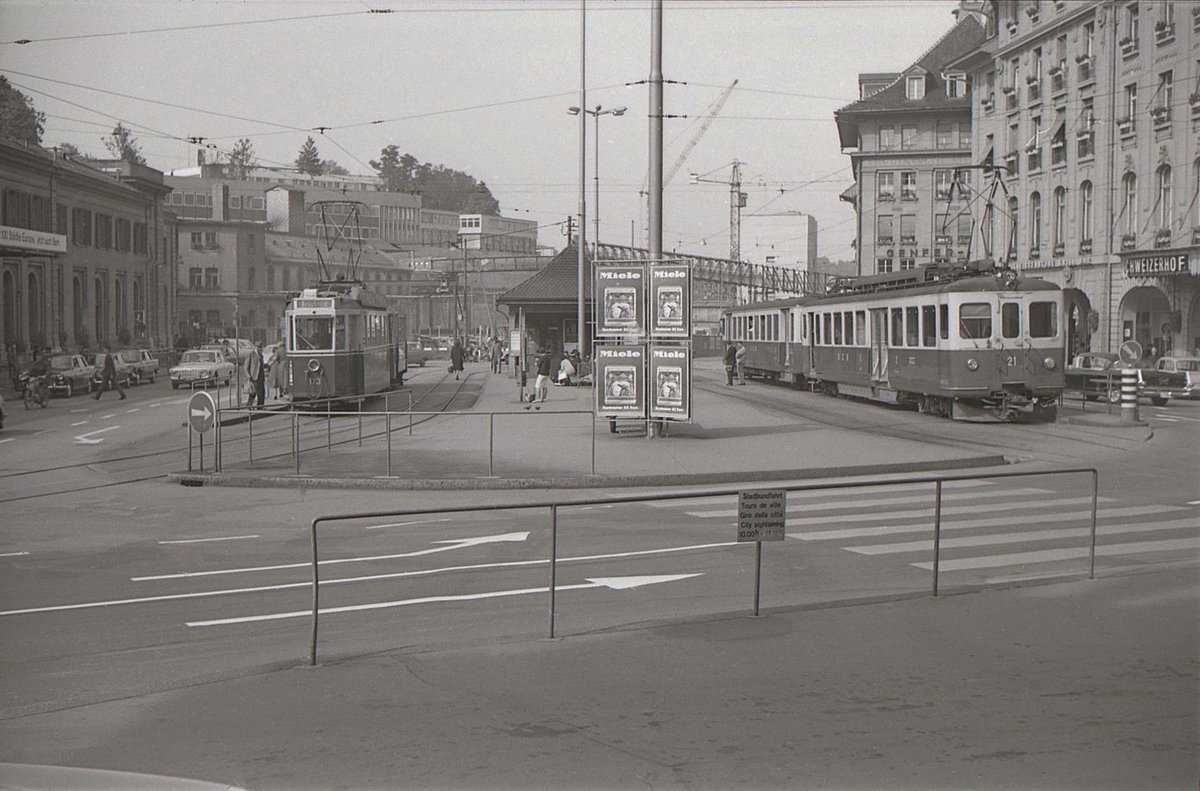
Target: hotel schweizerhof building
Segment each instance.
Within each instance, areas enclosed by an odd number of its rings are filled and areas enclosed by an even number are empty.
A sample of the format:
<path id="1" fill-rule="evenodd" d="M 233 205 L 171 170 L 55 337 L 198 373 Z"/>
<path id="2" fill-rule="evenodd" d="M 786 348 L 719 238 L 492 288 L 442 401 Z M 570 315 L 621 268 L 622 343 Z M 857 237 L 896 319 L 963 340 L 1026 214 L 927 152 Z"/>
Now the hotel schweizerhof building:
<path id="1" fill-rule="evenodd" d="M 854 202 L 859 224 L 858 267 L 862 274 L 987 255 L 1064 287 L 1068 309 L 1070 350 L 1115 351 L 1126 340 L 1137 340 L 1146 351 L 1191 355 L 1200 344 L 1200 3 L 1153 0 L 1082 2 L 1078 0 L 994 0 L 962 3 L 952 30 L 903 73 L 860 75 L 861 99 L 836 113 L 842 147 L 851 156 L 857 184 L 843 198 Z M 964 52 L 962 42 L 974 38 L 979 42 Z"/>

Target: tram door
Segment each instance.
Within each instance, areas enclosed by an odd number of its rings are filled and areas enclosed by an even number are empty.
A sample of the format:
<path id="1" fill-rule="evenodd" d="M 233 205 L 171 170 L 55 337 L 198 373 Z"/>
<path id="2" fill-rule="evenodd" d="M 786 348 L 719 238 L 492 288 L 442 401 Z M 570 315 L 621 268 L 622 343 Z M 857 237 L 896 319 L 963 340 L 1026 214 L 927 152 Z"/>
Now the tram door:
<path id="1" fill-rule="evenodd" d="M 888 329 L 887 308 L 882 308 L 870 309 L 871 317 L 871 342 L 870 346 L 871 366 L 871 377 L 873 382 L 886 382 L 888 378 L 888 350 L 887 337 Z"/>

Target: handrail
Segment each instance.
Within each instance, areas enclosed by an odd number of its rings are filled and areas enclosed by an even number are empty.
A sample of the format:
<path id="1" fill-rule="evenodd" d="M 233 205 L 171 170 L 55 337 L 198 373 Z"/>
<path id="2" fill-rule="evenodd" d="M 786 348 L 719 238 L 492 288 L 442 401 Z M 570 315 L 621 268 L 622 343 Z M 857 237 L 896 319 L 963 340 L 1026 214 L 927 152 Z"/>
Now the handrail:
<path id="1" fill-rule="evenodd" d="M 557 532 L 558 512 L 559 508 L 689 499 L 719 496 L 735 496 L 745 491 L 782 490 L 787 492 L 867 488 L 893 484 L 907 485 L 931 483 L 936 484 L 932 595 L 937 596 L 940 549 L 942 487 L 945 482 L 1091 473 L 1092 477 L 1092 493 L 1088 579 L 1094 579 L 1098 494 L 1098 468 L 1091 467 L 1030 471 L 1015 471 L 975 474 L 924 476 L 908 478 L 806 483 L 781 486 L 730 487 L 692 492 L 678 492 L 567 500 L 558 499 L 504 504 L 448 506 L 319 515 L 310 522 L 312 585 L 312 611 L 309 665 L 316 665 L 318 637 L 319 603 L 319 583 L 318 525 L 327 522 L 472 512 L 524 510 L 546 508 L 550 510 L 551 524 L 551 555 L 549 559 L 550 637 L 554 638 L 554 604 L 557 569 Z"/>

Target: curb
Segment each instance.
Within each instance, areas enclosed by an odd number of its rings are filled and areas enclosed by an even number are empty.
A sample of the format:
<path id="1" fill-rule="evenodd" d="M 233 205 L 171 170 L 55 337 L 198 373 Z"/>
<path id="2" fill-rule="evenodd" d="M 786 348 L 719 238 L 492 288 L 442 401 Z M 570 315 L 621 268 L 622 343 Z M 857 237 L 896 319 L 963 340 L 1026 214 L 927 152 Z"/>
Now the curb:
<path id="1" fill-rule="evenodd" d="M 365 478 L 338 478 L 295 476 L 257 476 L 235 473 L 178 472 L 167 474 L 167 480 L 187 486 L 233 486 L 251 488 L 304 488 L 382 490 L 477 490 L 568 489 L 693 485 L 788 480 L 803 478 L 830 478 L 932 471 L 948 467 L 969 468 L 1000 466 L 1010 463 L 1002 454 L 958 459 L 855 466 L 660 475 L 595 475 L 504 478 L 495 477 L 426 479 L 377 477 Z"/>

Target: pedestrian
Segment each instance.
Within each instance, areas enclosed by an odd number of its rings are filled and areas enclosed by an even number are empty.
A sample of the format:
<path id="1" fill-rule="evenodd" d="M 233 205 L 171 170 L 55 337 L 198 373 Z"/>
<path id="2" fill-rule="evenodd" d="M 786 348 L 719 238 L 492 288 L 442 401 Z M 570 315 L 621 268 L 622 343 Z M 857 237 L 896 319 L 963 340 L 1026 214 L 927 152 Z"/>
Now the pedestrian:
<path id="1" fill-rule="evenodd" d="M 286 378 L 286 359 L 281 345 L 277 344 L 273 346 L 271 357 L 273 361 L 270 367 L 271 377 L 270 381 L 274 389 L 275 398 L 281 398 L 285 396 Z"/>
<path id="2" fill-rule="evenodd" d="M 263 381 L 262 359 L 256 346 L 251 352 L 246 355 L 243 365 L 246 379 L 244 386 L 247 407 L 252 406 L 259 396 L 261 385 Z"/>
<path id="3" fill-rule="evenodd" d="M 523 408 L 527 411 L 531 408 L 540 410 L 540 405 L 545 402 L 551 379 L 551 370 L 553 358 L 549 349 L 543 348 L 539 352 L 536 358 L 537 374 L 534 393 L 536 398 L 533 403 L 527 405 Z"/>
<path id="4" fill-rule="evenodd" d="M 256 400 L 256 404 L 259 408 L 264 407 L 266 387 L 266 375 L 268 366 L 263 356 L 263 350 L 261 344 L 257 344 L 252 352 L 250 357 L 258 361 L 257 374 L 254 381 Z"/>
<path id="5" fill-rule="evenodd" d="M 459 373 L 464 370 L 464 350 L 460 339 L 456 338 L 450 352 L 450 371 L 455 373 L 455 380 L 459 379 Z"/>
<path id="6" fill-rule="evenodd" d="M 109 346 L 104 344 L 97 360 L 97 367 L 99 371 L 100 380 L 92 399 L 98 401 L 103 391 L 110 386 L 118 392 L 119 400 L 123 400 L 127 397 L 117 377 L 115 357 L 112 353 Z"/>
<path id="7" fill-rule="evenodd" d="M 745 366 L 746 348 L 740 340 L 737 344 L 735 355 L 735 362 L 740 386 L 745 384 Z"/>
<path id="8" fill-rule="evenodd" d="M 499 338 L 493 338 L 490 347 L 490 354 L 492 373 L 497 374 L 501 372 L 501 363 L 502 359 L 501 352 L 501 343 Z"/>
<path id="9" fill-rule="evenodd" d="M 737 348 L 731 340 L 728 344 L 724 353 L 723 361 L 727 378 L 727 385 L 733 385 L 733 380 L 735 369 Z"/>

